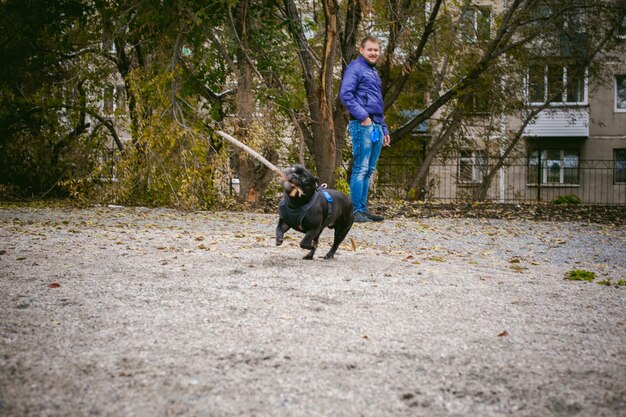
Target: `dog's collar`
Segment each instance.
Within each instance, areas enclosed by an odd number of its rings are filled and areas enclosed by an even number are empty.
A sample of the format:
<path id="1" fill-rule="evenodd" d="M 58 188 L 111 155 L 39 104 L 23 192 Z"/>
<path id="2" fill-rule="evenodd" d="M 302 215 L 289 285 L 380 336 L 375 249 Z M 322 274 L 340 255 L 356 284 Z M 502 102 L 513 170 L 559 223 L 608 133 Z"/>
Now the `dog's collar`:
<path id="1" fill-rule="evenodd" d="M 332 215 L 332 211 L 333 205 L 332 206 L 333 201 L 332 197 L 325 189 L 319 188 L 318 187 L 319 192 L 321 192 L 327 201 L 328 203 L 328 211 L 327 216 L 331 216 Z"/>

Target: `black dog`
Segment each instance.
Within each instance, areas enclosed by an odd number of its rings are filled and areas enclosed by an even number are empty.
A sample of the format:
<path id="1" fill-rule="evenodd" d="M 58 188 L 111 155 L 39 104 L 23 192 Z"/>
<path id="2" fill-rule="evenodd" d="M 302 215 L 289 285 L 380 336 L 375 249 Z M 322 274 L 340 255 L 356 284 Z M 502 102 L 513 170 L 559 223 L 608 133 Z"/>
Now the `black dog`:
<path id="1" fill-rule="evenodd" d="M 288 179 L 283 183 L 285 194 L 279 205 L 279 221 L 276 230 L 276 245 L 282 245 L 284 233 L 291 228 L 306 233 L 300 244 L 301 248 L 311 250 L 303 259 L 312 259 L 318 245 L 319 237 L 325 227 L 334 228 L 334 242 L 329 252 L 325 255 L 325 259 L 332 259 L 341 242 L 342 242 L 353 225 L 353 205 L 351 201 L 346 195 L 339 191 L 331 189 L 319 189 L 319 178 L 314 176 L 302 165 L 295 165 L 283 172 Z"/>

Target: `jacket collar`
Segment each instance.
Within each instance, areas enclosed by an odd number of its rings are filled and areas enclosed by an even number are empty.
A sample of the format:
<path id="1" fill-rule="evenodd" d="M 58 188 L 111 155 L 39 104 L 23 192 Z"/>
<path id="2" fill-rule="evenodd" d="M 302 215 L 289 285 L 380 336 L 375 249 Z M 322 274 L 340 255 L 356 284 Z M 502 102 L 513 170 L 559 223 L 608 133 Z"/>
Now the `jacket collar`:
<path id="1" fill-rule="evenodd" d="M 371 64 L 361 55 L 360 54 L 358 59 L 364 64 L 372 68 L 376 67 L 375 66 L 375 64 Z"/>

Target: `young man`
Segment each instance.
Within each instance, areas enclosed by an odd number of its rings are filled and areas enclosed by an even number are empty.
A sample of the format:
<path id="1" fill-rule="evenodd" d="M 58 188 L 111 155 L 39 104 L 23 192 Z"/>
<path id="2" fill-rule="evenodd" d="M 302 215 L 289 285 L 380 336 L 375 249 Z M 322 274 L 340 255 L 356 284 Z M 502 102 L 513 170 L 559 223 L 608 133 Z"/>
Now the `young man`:
<path id="1" fill-rule="evenodd" d="M 349 132 L 352 142 L 354 161 L 350 183 L 350 194 L 354 207 L 354 222 L 362 222 L 381 221 L 385 218 L 369 212 L 367 208 L 367 200 L 370 177 L 374 171 L 383 146 L 389 146 L 390 138 L 383 112 L 382 83 L 375 66 L 380 56 L 380 41 L 374 37 L 368 36 L 362 40 L 359 50 L 361 55 L 347 66 L 342 80 L 340 92 L 340 99 L 350 113 Z"/>

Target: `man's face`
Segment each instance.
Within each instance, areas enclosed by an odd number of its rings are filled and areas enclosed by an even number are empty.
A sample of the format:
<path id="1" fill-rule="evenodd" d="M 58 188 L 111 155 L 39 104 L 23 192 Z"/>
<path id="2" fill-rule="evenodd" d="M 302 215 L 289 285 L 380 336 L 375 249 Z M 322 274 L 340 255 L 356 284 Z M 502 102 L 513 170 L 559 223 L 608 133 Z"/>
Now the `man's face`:
<path id="1" fill-rule="evenodd" d="M 366 41 L 363 47 L 360 47 L 360 52 L 364 59 L 368 61 L 371 65 L 375 64 L 380 56 L 380 44 L 370 41 Z"/>

